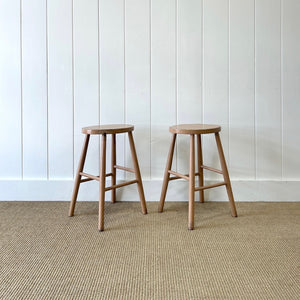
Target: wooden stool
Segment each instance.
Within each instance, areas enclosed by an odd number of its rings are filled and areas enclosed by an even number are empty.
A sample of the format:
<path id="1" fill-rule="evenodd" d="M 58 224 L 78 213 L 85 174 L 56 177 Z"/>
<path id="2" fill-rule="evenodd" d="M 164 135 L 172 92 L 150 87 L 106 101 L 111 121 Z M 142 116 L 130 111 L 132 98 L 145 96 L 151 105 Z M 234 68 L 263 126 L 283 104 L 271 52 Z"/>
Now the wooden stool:
<path id="1" fill-rule="evenodd" d="M 85 139 L 76 175 L 72 198 L 69 211 L 69 216 L 73 216 L 80 183 L 95 180 L 99 181 L 99 223 L 98 227 L 99 231 L 104 231 L 104 214 L 105 192 L 111 189 L 111 201 L 113 204 L 116 200 L 116 188 L 117 188 L 132 184 L 137 183 L 140 200 L 143 214 L 147 214 L 147 210 L 146 205 L 143 187 L 134 141 L 132 134 L 135 126 L 123 124 L 119 125 L 103 125 L 86 127 L 82 128 L 82 133 L 85 134 Z M 100 165 L 100 176 L 96 176 L 85 173 L 83 171 L 90 135 L 102 135 L 102 141 Z M 116 134 L 128 132 L 128 136 L 129 140 L 134 169 L 124 167 L 116 164 Z M 116 184 L 116 169 L 124 170 L 135 174 L 136 179 L 126 182 L 120 184 Z M 106 174 L 106 134 L 112 134 L 111 157 L 111 173 Z M 105 187 L 105 181 L 106 177 L 111 177 L 111 187 Z M 87 178 L 81 179 L 82 176 Z"/>
<path id="2" fill-rule="evenodd" d="M 236 209 L 229 176 L 223 151 L 219 133 L 221 131 L 221 127 L 217 125 L 193 124 L 183 124 L 181 125 L 170 126 L 169 130 L 173 135 L 166 166 L 161 195 L 159 208 L 159 212 L 163 211 L 164 204 L 169 181 L 182 178 L 189 181 L 189 207 L 188 228 L 193 231 L 194 225 L 194 195 L 195 191 L 200 191 L 200 201 L 204 203 L 204 190 L 224 185 L 226 186 L 228 196 L 231 209 L 231 213 L 233 217 L 237 217 Z M 189 174 L 184 175 L 171 170 L 176 138 L 177 134 L 190 134 L 190 157 Z M 222 170 L 217 169 L 203 165 L 201 138 L 201 134 L 210 134 L 214 132 Z M 204 186 L 203 168 L 223 175 L 225 181 L 218 183 Z M 194 136 L 197 135 L 197 146 L 198 172 L 195 174 L 195 147 Z M 195 176 L 199 176 L 199 187 L 195 187 Z M 175 175 L 170 178 L 170 174 Z"/>

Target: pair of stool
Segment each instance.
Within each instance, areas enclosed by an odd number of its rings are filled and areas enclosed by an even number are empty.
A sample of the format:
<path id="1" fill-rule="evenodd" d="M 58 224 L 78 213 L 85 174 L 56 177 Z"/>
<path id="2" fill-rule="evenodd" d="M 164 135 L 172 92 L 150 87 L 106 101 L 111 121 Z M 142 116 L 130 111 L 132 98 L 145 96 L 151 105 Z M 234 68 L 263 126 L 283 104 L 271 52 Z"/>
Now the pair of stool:
<path id="1" fill-rule="evenodd" d="M 122 124 L 120 125 L 105 125 L 84 127 L 81 132 L 86 135 L 75 179 L 73 193 L 69 211 L 69 216 L 73 216 L 80 184 L 88 181 L 95 180 L 99 182 L 99 218 L 98 227 L 99 231 L 104 231 L 104 214 L 105 192 L 111 190 L 111 201 L 113 204 L 116 200 L 116 189 L 131 184 L 137 184 L 142 211 L 143 214 L 147 214 L 147 210 L 142 181 L 132 132 L 135 126 Z M 225 185 L 226 187 L 231 209 L 232 216 L 236 217 L 237 215 L 228 172 L 225 159 L 219 134 L 221 127 L 216 125 L 192 124 L 186 125 L 178 125 L 170 127 L 170 131 L 173 135 L 166 166 L 163 183 L 159 207 L 159 212 L 163 211 L 164 204 L 169 181 L 183 178 L 189 181 L 189 207 L 188 228 L 193 231 L 194 225 L 194 201 L 195 191 L 199 191 L 200 195 L 200 201 L 204 203 L 204 190 L 207 189 Z M 177 134 L 186 134 L 190 135 L 190 155 L 189 174 L 184 175 L 171 170 L 174 151 Z M 83 170 L 89 143 L 90 135 L 102 135 L 100 167 L 100 175 L 96 176 L 83 172 Z M 214 168 L 203 165 L 201 138 L 201 134 L 214 134 L 218 150 L 222 170 L 218 170 Z M 116 165 L 116 134 L 128 133 L 128 136 L 134 169 Z M 223 175 L 224 182 L 204 186 L 203 168 Z M 135 179 L 120 184 L 116 184 L 116 169 L 127 171 L 135 174 Z M 108 134 L 112 135 L 111 152 L 111 173 L 106 173 L 106 140 Z M 195 135 L 197 138 L 197 149 L 198 171 L 195 174 Z M 111 177 L 111 186 L 106 187 L 106 177 Z M 195 187 L 195 176 L 199 176 L 199 187 Z"/>

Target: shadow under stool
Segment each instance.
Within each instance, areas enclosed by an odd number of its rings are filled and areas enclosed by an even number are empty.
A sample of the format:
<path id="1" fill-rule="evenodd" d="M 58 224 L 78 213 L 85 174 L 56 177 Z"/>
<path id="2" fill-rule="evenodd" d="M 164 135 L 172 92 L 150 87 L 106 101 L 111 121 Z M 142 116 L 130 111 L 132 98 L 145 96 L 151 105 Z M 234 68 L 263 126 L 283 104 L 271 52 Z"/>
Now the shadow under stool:
<path id="1" fill-rule="evenodd" d="M 116 190 L 117 188 L 136 183 L 137 185 L 143 214 L 147 214 L 147 210 L 144 193 L 142 181 L 132 132 L 135 126 L 124 124 L 113 125 L 103 125 L 86 127 L 82 128 L 82 133 L 85 134 L 85 139 L 76 175 L 75 180 L 72 198 L 69 211 L 69 216 L 73 216 L 80 184 L 88 181 L 95 180 L 99 182 L 99 222 L 98 227 L 99 231 L 104 231 L 104 214 L 105 192 L 111 190 L 111 202 L 116 202 Z M 100 172 L 100 176 L 96 176 L 89 174 L 83 172 L 87 151 L 89 143 L 90 135 L 101 135 L 102 144 L 101 145 Z M 128 133 L 130 147 L 133 164 L 133 169 L 117 165 L 116 162 L 116 134 L 121 134 L 124 133 Z M 116 169 L 127 171 L 135 174 L 135 179 L 120 184 L 116 184 Z M 106 142 L 108 134 L 112 135 L 111 152 L 111 173 L 106 173 Z M 107 187 L 105 186 L 106 182 L 106 177 L 111 177 L 111 186 Z M 85 177 L 83 180 L 81 176 Z"/>
<path id="2" fill-rule="evenodd" d="M 164 175 L 163 183 L 159 207 L 159 212 L 163 211 L 164 204 L 169 181 L 183 178 L 189 182 L 189 200 L 188 223 L 188 230 L 194 230 L 194 202 L 195 192 L 199 190 L 200 196 L 200 202 L 204 202 L 204 190 L 225 185 L 229 200 L 232 216 L 237 218 L 237 213 L 233 196 L 230 179 L 221 142 L 219 132 L 221 131 L 221 127 L 217 125 L 197 124 L 182 124 L 169 127 L 169 131 L 173 134 Z M 171 170 L 174 151 L 177 134 L 186 134 L 190 135 L 190 150 L 189 173 L 185 175 Z M 222 170 L 217 169 L 203 165 L 203 161 L 201 139 L 201 134 L 214 134 L 215 138 Z M 222 182 L 204 186 L 204 180 L 203 169 L 222 174 L 224 179 Z M 195 135 L 197 140 L 197 151 L 198 169 L 195 173 Z M 195 187 L 195 176 L 199 176 L 199 187 Z M 171 177 L 170 175 L 175 175 Z"/>

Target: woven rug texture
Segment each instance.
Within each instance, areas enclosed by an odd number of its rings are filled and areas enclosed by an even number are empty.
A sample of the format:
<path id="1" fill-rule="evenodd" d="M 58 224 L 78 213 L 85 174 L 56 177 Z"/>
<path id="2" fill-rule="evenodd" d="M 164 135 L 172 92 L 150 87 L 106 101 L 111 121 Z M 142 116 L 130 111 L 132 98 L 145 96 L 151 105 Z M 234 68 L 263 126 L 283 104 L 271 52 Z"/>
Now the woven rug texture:
<path id="1" fill-rule="evenodd" d="M 98 215 L 98 202 L 80 202 L 76 204 L 75 217 L 67 217 L 69 202 L 0 202 L 0 299 L 165 299 L 300 299 L 300 203 L 237 203 L 238 218 L 231 217 L 228 203 L 212 202 L 195 204 L 195 229 L 191 231 L 187 230 L 188 202 L 166 202 L 164 213 L 157 213 L 158 203 L 152 202 L 148 203 L 148 215 L 142 215 L 139 202 L 105 203 L 105 232 L 97 231 Z"/>

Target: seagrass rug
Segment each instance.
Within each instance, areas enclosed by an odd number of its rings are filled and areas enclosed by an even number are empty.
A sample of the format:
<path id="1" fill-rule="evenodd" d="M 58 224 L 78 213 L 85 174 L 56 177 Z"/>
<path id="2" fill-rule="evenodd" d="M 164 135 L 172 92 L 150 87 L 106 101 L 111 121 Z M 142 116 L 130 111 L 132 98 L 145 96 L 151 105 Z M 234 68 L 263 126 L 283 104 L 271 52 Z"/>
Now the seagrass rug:
<path id="1" fill-rule="evenodd" d="M 139 202 L 118 202 L 114 204 L 105 203 L 105 232 L 97 231 L 98 213 L 98 202 L 79 202 L 76 207 L 75 216 L 71 218 L 67 216 L 69 203 L 65 202 L 0 202 L 0 299 L 175 299 L 300 299 L 300 203 L 237 203 L 238 218 L 231 217 L 228 203 L 212 202 L 195 204 L 195 230 L 187 231 L 188 202 L 166 202 L 164 213 L 157 213 L 158 203 L 152 202 L 148 203 L 148 215 L 141 215 Z"/>

